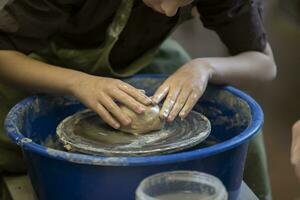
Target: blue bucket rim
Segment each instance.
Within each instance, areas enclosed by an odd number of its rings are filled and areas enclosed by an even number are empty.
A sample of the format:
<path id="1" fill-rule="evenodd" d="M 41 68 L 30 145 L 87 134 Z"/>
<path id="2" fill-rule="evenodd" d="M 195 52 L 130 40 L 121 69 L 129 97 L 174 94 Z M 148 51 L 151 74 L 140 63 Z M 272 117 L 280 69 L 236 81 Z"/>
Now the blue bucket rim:
<path id="1" fill-rule="evenodd" d="M 83 164 L 115 166 L 136 166 L 149 165 L 168 164 L 178 162 L 182 162 L 206 157 L 220 153 L 238 146 L 242 144 L 258 133 L 262 127 L 264 120 L 264 115 L 262 110 L 258 103 L 251 97 L 245 93 L 231 86 L 217 86 L 220 88 L 244 100 L 250 107 L 252 118 L 250 125 L 238 135 L 228 140 L 210 147 L 207 147 L 190 151 L 161 155 L 137 157 L 112 157 L 88 155 L 77 153 L 67 152 L 49 148 L 43 146 L 33 142 L 21 133 L 17 125 L 18 113 L 27 106 L 29 106 L 38 96 L 31 96 L 26 98 L 18 103 L 11 109 L 6 117 L 4 125 L 7 134 L 12 140 L 12 141 L 21 146 L 24 150 L 36 153 L 39 155 L 60 160 Z M 142 74 L 133 76 L 135 78 L 165 78 L 167 75 L 153 74 Z"/>

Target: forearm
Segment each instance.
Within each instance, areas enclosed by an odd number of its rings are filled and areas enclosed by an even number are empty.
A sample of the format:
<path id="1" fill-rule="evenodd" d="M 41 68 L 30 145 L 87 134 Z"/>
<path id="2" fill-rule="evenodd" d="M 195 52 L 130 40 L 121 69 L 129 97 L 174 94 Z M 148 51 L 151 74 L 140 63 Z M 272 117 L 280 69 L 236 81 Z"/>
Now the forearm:
<path id="1" fill-rule="evenodd" d="M 206 58 L 200 58 L 200 60 L 208 63 L 213 69 L 213 73 L 210 82 L 218 84 L 230 84 L 238 86 L 247 86 L 253 84 L 251 83 L 268 81 L 274 79 L 276 75 L 276 66 L 273 58 L 272 51 L 269 45 L 268 45 L 264 53 L 252 51 L 239 54 L 235 56 L 228 57 Z"/>
<path id="2" fill-rule="evenodd" d="M 62 68 L 47 64 L 33 59 L 21 53 L 14 51 L 0 51 L 0 82 L 3 82 L 21 87 L 34 92 L 41 92 L 57 94 L 69 94 L 74 84 L 81 76 L 87 75 L 78 71 L 67 69 Z"/>

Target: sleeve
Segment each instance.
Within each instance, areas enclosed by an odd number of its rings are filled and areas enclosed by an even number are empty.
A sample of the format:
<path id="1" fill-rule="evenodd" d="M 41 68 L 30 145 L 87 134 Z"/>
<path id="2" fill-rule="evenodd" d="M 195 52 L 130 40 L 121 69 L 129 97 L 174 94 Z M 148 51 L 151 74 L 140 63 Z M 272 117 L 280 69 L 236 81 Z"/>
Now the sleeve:
<path id="1" fill-rule="evenodd" d="M 68 8 L 65 4 L 61 4 L 53 0 L 9 0 L 0 10 L 0 50 L 16 50 L 27 54 L 33 51 L 41 49 L 47 45 L 49 40 L 55 33 L 59 32 L 63 25 L 67 20 L 69 16 L 67 9 Z"/>
<path id="2" fill-rule="evenodd" d="M 236 54 L 247 51 L 264 51 L 267 43 L 266 35 L 263 22 L 263 18 L 262 14 L 263 10 L 262 3 L 260 0 L 199 0 L 197 4 L 197 8 L 200 14 L 200 17 L 204 26 L 209 29 L 216 31 L 216 32 L 222 41 L 227 47 L 231 54 Z"/>

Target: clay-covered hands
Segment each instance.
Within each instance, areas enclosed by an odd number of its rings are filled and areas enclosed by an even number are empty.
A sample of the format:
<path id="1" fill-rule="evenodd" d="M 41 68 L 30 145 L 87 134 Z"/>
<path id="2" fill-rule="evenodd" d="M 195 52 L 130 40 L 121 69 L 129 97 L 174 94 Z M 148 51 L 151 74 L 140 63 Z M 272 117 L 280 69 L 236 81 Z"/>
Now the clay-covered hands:
<path id="1" fill-rule="evenodd" d="M 131 119 L 127 115 L 123 113 L 119 107 L 116 102 L 118 102 L 126 106 L 132 110 L 137 113 L 142 113 L 146 110 L 144 105 L 150 105 L 153 101 L 143 93 L 143 91 L 139 90 L 128 84 L 120 80 L 109 78 L 88 75 L 83 77 L 81 77 L 76 86 L 72 90 L 73 95 L 76 97 L 87 106 L 99 114 L 102 119 L 111 126 L 116 129 L 120 128 L 120 123 L 125 126 L 129 125 L 131 123 Z"/>
<path id="2" fill-rule="evenodd" d="M 185 118 L 192 109 L 205 90 L 208 82 L 212 75 L 214 71 L 212 67 L 207 63 L 198 59 L 197 60 L 193 60 L 184 65 L 179 69 L 164 82 L 158 89 L 152 98 L 154 104 L 158 104 L 160 102 L 165 98 L 163 105 L 160 112 L 160 117 L 167 120 L 167 122 L 171 122 L 179 115 L 180 118 Z"/>
<path id="3" fill-rule="evenodd" d="M 298 120 L 294 125 L 292 129 L 292 138 L 291 155 L 291 162 L 294 166 L 296 174 L 299 180 L 300 180 L 300 120 Z"/>
<path id="4" fill-rule="evenodd" d="M 193 2 L 193 0 L 143 0 L 145 4 L 153 9 L 158 12 L 166 15 L 170 17 L 176 15 L 177 11 L 179 8 L 187 5 Z"/>

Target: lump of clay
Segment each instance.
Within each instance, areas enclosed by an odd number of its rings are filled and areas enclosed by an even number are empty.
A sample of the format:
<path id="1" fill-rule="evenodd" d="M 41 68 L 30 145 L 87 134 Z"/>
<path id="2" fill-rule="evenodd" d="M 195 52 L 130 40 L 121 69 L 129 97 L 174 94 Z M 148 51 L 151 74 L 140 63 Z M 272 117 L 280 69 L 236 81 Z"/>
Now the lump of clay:
<path id="1" fill-rule="evenodd" d="M 128 107 L 121 105 L 120 107 L 123 113 L 130 117 L 132 121 L 130 125 L 128 126 L 121 126 L 120 129 L 121 131 L 133 134 L 135 135 L 147 133 L 152 131 L 159 130 L 163 128 L 164 122 L 159 116 L 160 109 L 159 106 L 147 106 L 143 114 L 138 114 L 128 108 Z"/>

